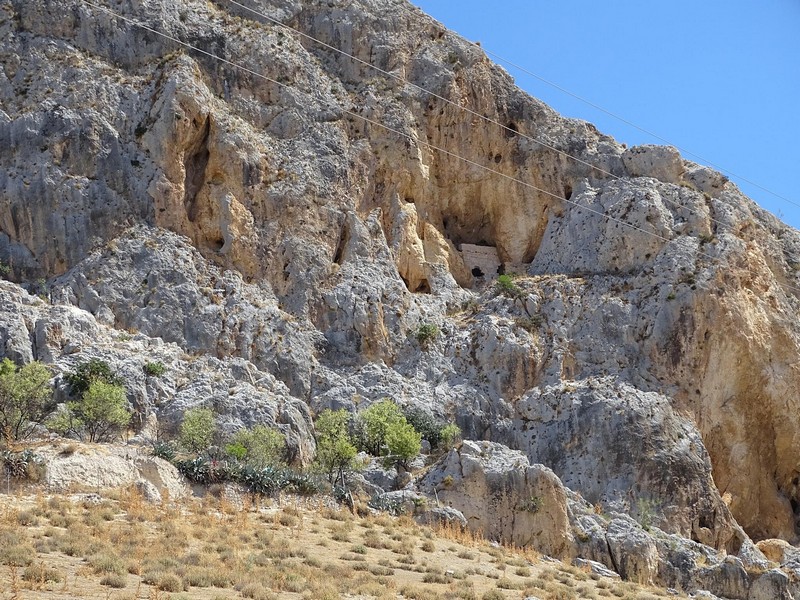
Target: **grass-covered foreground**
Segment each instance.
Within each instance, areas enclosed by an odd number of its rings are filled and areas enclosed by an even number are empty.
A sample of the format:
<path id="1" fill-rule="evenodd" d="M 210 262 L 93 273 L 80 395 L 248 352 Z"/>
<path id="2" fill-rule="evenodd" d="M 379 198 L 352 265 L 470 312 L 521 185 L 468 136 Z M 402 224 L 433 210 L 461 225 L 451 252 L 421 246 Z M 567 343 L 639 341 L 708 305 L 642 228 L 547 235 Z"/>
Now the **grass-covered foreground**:
<path id="1" fill-rule="evenodd" d="M 238 505 L 213 495 L 161 509 L 145 503 L 136 492 L 126 491 L 107 495 L 0 495 L 0 596 L 1 600 L 50 598 L 165 599 L 304 598 L 318 600 L 342 598 L 418 599 L 493 599 L 537 597 L 542 599 L 615 598 L 650 600 L 668 596 L 668 592 L 604 578 L 583 569 L 540 557 L 531 551 L 500 547 L 457 530 L 434 530 L 416 525 L 411 519 L 380 514 L 353 515 L 320 498 L 302 499 L 288 496 L 277 502 Z"/>

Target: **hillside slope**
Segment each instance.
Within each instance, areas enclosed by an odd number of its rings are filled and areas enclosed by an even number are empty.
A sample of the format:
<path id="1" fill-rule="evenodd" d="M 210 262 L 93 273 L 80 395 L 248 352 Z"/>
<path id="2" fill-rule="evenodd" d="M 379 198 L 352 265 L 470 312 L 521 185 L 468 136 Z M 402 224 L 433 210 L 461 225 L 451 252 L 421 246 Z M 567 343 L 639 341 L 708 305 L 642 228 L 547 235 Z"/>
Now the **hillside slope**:
<path id="1" fill-rule="evenodd" d="M 110 6 L 117 13 L 214 55 L 202 54 L 78 0 L 4 0 L 0 5 L 0 255 L 9 280 L 47 298 L 39 302 L 11 283 L 0 286 L 0 354 L 18 360 L 43 359 L 64 369 L 89 356 L 103 356 L 130 372 L 129 398 L 146 422 L 173 421 L 187 408 L 212 399 L 230 428 L 253 422 L 278 423 L 303 461 L 313 454 L 310 413 L 328 407 L 354 408 L 387 396 L 455 418 L 467 437 L 500 441 L 553 468 L 566 485 L 605 509 L 634 513 L 641 499 L 659 506 L 659 527 L 718 548 L 736 552 L 743 541 L 736 522 L 753 538 L 797 539 L 800 471 L 794 453 L 800 433 L 800 326 L 798 322 L 800 235 L 754 205 L 719 174 L 687 161 L 670 147 L 625 148 L 587 123 L 566 119 L 523 92 L 475 46 L 448 31 L 403 0 L 312 1 L 266 0 L 249 11 L 228 2 L 132 0 Z M 151 353 L 159 353 L 173 369 L 168 384 L 147 383 L 135 367 Z M 421 324 L 435 324 L 441 333 L 426 351 L 414 337 Z M 519 274 L 503 295 L 494 288 L 495 266 Z M 303 33 L 356 56 L 362 63 L 313 41 Z"/>

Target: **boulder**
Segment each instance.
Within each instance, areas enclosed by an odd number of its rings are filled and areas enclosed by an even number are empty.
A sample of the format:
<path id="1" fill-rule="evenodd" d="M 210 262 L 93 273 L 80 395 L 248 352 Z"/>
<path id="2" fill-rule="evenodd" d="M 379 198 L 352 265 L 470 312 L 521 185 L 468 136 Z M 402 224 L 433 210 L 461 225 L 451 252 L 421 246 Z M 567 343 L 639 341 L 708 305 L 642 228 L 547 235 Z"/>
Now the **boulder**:
<path id="1" fill-rule="evenodd" d="M 52 490 L 65 490 L 76 488 L 100 490 L 126 487 L 136 485 L 144 495 L 154 501 L 182 499 L 189 494 L 189 489 L 184 479 L 173 465 L 159 458 L 148 455 L 141 447 L 131 446 L 69 443 L 58 442 L 36 449 L 44 458 L 45 466 L 44 483 Z"/>
<path id="2" fill-rule="evenodd" d="M 643 584 L 653 584 L 658 571 L 659 559 L 658 550 L 655 542 L 634 520 L 628 517 L 621 516 L 610 521 L 606 534 L 606 538 L 611 556 L 615 569 L 624 579 L 634 581 Z"/>
<path id="3" fill-rule="evenodd" d="M 569 557 L 573 547 L 573 539 L 568 516 L 566 490 L 552 471 L 541 465 L 531 465 L 523 454 L 493 442 L 464 441 L 459 447 L 452 450 L 429 470 L 418 484 L 420 489 L 432 496 L 436 494 L 441 502 L 462 512 L 470 530 L 495 540 L 521 547 L 530 546 L 545 554 L 557 557 Z"/>

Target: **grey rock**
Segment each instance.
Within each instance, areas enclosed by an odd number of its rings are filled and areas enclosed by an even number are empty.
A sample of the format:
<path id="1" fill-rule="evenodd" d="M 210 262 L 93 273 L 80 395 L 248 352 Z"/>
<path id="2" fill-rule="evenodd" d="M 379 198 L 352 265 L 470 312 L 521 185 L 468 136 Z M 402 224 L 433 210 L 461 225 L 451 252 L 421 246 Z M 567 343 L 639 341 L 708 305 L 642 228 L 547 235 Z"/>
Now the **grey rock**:
<path id="1" fill-rule="evenodd" d="M 150 482 L 144 479 L 140 479 L 135 482 L 135 488 L 146 502 L 153 504 L 161 504 L 162 500 L 161 495 L 156 487 Z"/>
<path id="2" fill-rule="evenodd" d="M 651 177 L 667 183 L 677 183 L 684 171 L 684 163 L 677 148 L 666 146 L 642 145 L 633 147 L 625 151 L 622 156 L 622 160 L 628 172 L 631 177 Z"/>
<path id="3" fill-rule="evenodd" d="M 659 558 L 656 543 L 631 518 L 621 517 L 612 520 L 608 525 L 606 537 L 615 569 L 623 578 L 645 584 L 652 584 L 658 571 Z"/>
<path id="4" fill-rule="evenodd" d="M 385 491 L 391 491 L 394 489 L 398 474 L 395 468 L 385 469 L 380 458 L 373 458 L 361 472 L 364 479 L 373 485 L 383 489 Z"/>
<path id="5" fill-rule="evenodd" d="M 787 575 L 778 569 L 772 569 L 760 575 L 752 584 L 747 600 L 794 600 L 794 597 L 789 590 L 789 579 Z"/>
<path id="6" fill-rule="evenodd" d="M 581 558 L 576 558 L 572 561 L 574 565 L 583 568 L 587 568 L 594 574 L 603 577 L 613 579 L 620 579 L 620 575 L 614 571 L 607 568 L 603 564 L 596 561 L 588 560 Z"/>
<path id="7" fill-rule="evenodd" d="M 414 519 L 417 523 L 427 525 L 453 527 L 457 529 L 467 529 L 467 520 L 461 512 L 451 507 L 440 507 L 435 506 L 416 511 L 414 515 Z"/>
<path id="8" fill-rule="evenodd" d="M 311 415 L 327 407 L 352 409 L 387 396 L 460 426 L 465 437 L 503 443 L 522 452 L 519 468 L 466 445 L 446 459 L 488 485 L 477 497 L 496 497 L 504 472 L 515 494 L 492 521 L 477 506 L 468 520 L 484 519 L 497 534 L 525 543 L 542 534 L 539 511 L 522 510 L 521 523 L 508 523 L 533 496 L 553 494 L 553 552 L 579 551 L 607 565 L 631 549 L 646 553 L 627 571 L 692 587 L 694 557 L 706 557 L 712 584 L 738 590 L 739 566 L 712 553 L 737 554 L 745 571 L 764 568 L 746 537 L 795 539 L 800 495 L 794 452 L 800 416 L 793 390 L 800 387 L 800 304 L 790 288 L 800 286 L 800 235 L 757 207 L 720 174 L 682 159 L 675 149 L 646 146 L 627 149 L 585 122 L 564 118 L 526 94 L 474 44 L 450 33 L 406 2 L 361 0 L 348 4 L 269 0 L 262 8 L 300 30 L 410 80 L 383 79 L 366 65 L 306 43 L 290 30 L 281 37 L 252 13 L 220 6 L 212 19 L 199 0 L 114 6 L 117 11 L 251 65 L 286 88 L 203 58 L 180 53 L 158 36 L 144 36 L 124 19 L 99 19 L 94 9 L 65 0 L 5 1 L 0 31 L 0 258 L 5 276 L 22 285 L 0 282 L 0 354 L 21 363 L 38 358 L 53 366 L 57 399 L 68 398 L 63 374 L 88 357 L 106 359 L 124 378 L 140 442 L 161 428 L 174 429 L 187 409 L 213 405 L 225 434 L 260 422 L 281 429 L 294 461 L 307 464 L 315 452 Z M 514 298 L 496 292 L 490 277 L 474 277 L 463 258 L 462 245 L 487 247 L 506 270 L 521 273 Z M 427 350 L 413 336 L 422 323 L 435 323 L 441 333 Z M 407 135 L 393 134 L 347 115 L 353 108 Z M 163 361 L 167 377 L 145 377 L 141 367 L 146 359 Z M 461 110 L 464 105 L 525 135 L 514 136 Z M 471 161 L 444 160 L 423 144 L 439 145 Z M 593 508 L 612 517 L 615 552 L 602 544 L 609 526 Z M 507 179 L 521 175 L 546 192 L 534 192 Z M 628 514 L 649 523 L 652 535 L 623 517 Z M 589 500 L 590 509 L 566 493 L 565 485 Z"/>

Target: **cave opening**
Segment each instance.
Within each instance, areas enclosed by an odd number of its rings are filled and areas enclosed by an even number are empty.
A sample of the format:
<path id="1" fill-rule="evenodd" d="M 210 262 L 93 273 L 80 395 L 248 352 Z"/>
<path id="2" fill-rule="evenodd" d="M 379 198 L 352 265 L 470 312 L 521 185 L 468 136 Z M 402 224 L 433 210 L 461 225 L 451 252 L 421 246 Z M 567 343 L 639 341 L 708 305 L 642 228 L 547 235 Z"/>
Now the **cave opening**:
<path id="1" fill-rule="evenodd" d="M 478 267 L 477 266 L 472 268 L 471 272 L 474 277 L 483 277 L 484 275 L 483 271 Z"/>
<path id="2" fill-rule="evenodd" d="M 221 236 L 217 236 L 208 240 L 209 246 L 213 251 L 217 252 L 221 251 L 224 246 L 225 240 Z"/>

